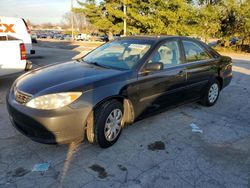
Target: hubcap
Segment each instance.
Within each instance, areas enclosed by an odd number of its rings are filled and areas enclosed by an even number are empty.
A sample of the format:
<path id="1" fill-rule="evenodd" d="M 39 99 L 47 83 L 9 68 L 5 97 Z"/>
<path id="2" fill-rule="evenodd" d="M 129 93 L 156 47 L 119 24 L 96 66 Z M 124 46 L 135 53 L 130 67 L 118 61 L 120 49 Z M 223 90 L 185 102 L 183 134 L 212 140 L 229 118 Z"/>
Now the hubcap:
<path id="1" fill-rule="evenodd" d="M 219 93 L 219 89 L 218 84 L 214 83 L 215 84 L 212 84 L 209 90 L 208 97 L 209 102 L 211 103 L 215 102 L 217 98 Z"/>
<path id="2" fill-rule="evenodd" d="M 119 134 L 121 130 L 121 124 L 123 115 L 121 110 L 119 109 L 114 109 L 109 115 L 105 123 L 104 134 L 107 141 L 113 141 Z"/>

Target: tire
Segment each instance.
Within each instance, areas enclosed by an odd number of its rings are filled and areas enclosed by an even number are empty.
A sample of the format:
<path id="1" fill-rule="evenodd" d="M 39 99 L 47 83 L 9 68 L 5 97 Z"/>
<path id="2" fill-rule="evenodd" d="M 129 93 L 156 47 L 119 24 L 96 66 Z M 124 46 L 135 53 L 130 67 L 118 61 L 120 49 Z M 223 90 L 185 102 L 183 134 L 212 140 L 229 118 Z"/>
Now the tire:
<path id="1" fill-rule="evenodd" d="M 213 80 L 215 81 L 210 82 L 209 86 L 207 87 L 206 92 L 201 101 L 200 102 L 202 105 L 207 106 L 213 106 L 217 101 L 219 97 L 220 91 L 220 84 L 217 80 Z"/>
<path id="2" fill-rule="evenodd" d="M 94 133 L 95 141 L 100 147 L 105 148 L 109 147 L 116 143 L 120 136 L 122 131 L 122 127 L 123 109 L 123 105 L 119 102 L 115 100 L 111 100 L 106 102 L 99 106 L 98 107 L 94 112 Z M 115 120 L 111 118 L 116 117 Z"/>

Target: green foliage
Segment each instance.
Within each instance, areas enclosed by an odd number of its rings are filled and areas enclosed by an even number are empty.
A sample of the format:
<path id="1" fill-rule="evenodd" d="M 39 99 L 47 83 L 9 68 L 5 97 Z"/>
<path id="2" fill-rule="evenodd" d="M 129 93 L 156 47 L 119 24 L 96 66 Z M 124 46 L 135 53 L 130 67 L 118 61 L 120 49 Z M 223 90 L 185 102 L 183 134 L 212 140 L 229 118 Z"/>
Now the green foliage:
<path id="1" fill-rule="evenodd" d="M 226 37 L 228 38 L 233 36 L 241 38 L 249 44 L 250 36 L 250 0 L 200 0 L 196 1 L 188 0 L 104 0 L 100 3 L 98 3 L 94 0 L 77 1 L 81 7 L 73 11 L 84 13 L 88 19 L 90 23 L 100 31 L 106 33 L 123 33 L 123 21 L 126 17 L 127 25 L 127 33 L 131 35 L 136 34 L 154 34 L 199 36 L 206 40 L 212 37 Z M 123 12 L 123 3 L 125 3 L 127 10 L 127 15 L 125 16 Z"/>
<path id="2" fill-rule="evenodd" d="M 111 1 L 105 1 L 99 4 L 98 4 L 93 0 L 89 0 L 84 2 L 78 1 L 78 4 L 82 6 L 82 8 L 75 9 L 74 11 L 84 13 L 87 17 L 90 23 L 92 24 L 99 30 L 106 33 L 115 33 L 113 32 L 120 33 L 122 30 L 122 23 L 124 15 L 123 16 L 122 6 L 121 2 L 119 0 Z"/>
<path id="3" fill-rule="evenodd" d="M 181 0 L 169 0 L 168 2 L 160 0 L 150 0 L 146 1 L 131 1 L 128 7 L 128 16 L 130 20 L 131 25 L 137 29 L 140 33 L 159 34 L 176 35 L 188 35 L 192 33 L 192 28 L 187 26 L 192 19 L 189 14 L 193 12 L 192 6 Z M 132 31 L 131 34 L 135 34 Z"/>
<path id="4" fill-rule="evenodd" d="M 220 28 L 220 17 L 218 16 L 220 13 L 220 7 L 216 5 L 212 6 L 213 5 L 209 5 L 207 6 L 203 6 L 196 10 L 197 12 L 197 16 L 196 20 L 197 20 L 196 34 L 199 36 L 200 36 L 205 39 L 206 42 L 210 37 L 215 37 Z"/>
<path id="5" fill-rule="evenodd" d="M 233 0 L 226 0 L 222 6 L 222 14 L 221 25 L 221 36 L 227 38 L 229 38 L 233 36 L 238 37 L 242 39 L 242 45 L 245 42 L 250 45 L 250 0 L 246 0 L 241 3 L 237 3 L 237 1 Z"/>

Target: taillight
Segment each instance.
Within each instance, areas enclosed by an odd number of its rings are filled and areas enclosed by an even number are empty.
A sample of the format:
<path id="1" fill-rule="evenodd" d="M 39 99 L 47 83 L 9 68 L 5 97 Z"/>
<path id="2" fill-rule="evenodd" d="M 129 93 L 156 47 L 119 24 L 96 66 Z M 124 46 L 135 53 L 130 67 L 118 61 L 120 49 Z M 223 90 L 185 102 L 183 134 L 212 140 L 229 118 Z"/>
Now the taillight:
<path id="1" fill-rule="evenodd" d="M 25 20 L 23 19 L 22 19 L 26 27 L 27 32 L 30 34 L 30 30 Z"/>
<path id="2" fill-rule="evenodd" d="M 25 46 L 22 42 L 20 45 L 20 50 L 21 60 L 26 60 L 26 51 Z"/>

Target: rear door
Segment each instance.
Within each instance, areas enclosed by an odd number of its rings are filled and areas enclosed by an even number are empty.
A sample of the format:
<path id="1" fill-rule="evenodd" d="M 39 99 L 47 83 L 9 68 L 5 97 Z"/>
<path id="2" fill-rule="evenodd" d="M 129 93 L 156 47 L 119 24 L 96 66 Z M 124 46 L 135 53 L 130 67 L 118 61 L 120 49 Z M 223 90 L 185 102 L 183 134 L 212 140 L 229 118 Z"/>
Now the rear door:
<path id="1" fill-rule="evenodd" d="M 185 59 L 184 62 L 185 66 L 185 70 L 187 78 L 187 92 L 188 98 L 194 98 L 199 97 L 203 94 L 204 90 L 208 84 L 208 83 L 216 74 L 217 69 L 216 66 L 216 61 L 217 61 L 205 48 L 200 42 L 190 39 L 183 39 L 182 42 L 182 47 Z"/>

